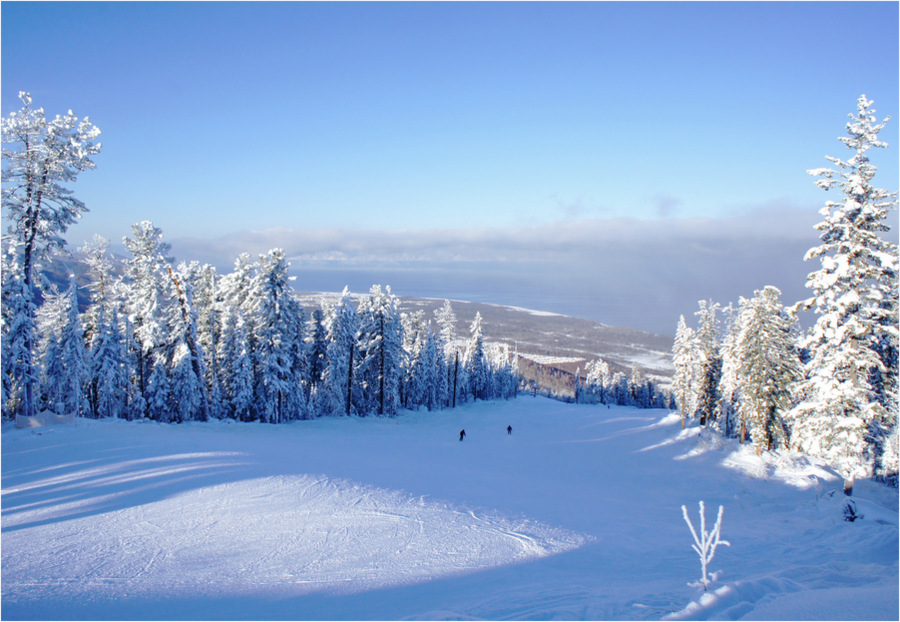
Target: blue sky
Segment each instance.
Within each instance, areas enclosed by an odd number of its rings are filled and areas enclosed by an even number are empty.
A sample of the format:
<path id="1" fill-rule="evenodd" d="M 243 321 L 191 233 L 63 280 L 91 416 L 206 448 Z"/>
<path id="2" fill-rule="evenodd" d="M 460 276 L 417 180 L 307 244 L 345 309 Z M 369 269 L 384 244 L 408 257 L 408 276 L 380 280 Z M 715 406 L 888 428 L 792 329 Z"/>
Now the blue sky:
<path id="1" fill-rule="evenodd" d="M 894 2 L 702 3 L 256 3 L 2 3 L 2 113 L 20 108 L 16 92 L 27 89 L 50 116 L 70 109 L 95 121 L 103 133 L 97 170 L 83 174 L 74 188 L 91 210 L 67 237 L 76 246 L 96 232 L 118 242 L 138 220 L 153 219 L 188 260 L 192 251 L 228 266 L 238 240 L 306 240 L 308 269 L 323 269 L 323 256 L 375 266 L 379 260 L 449 263 L 474 238 L 495 249 L 500 236 L 523 251 L 566 238 L 563 230 L 603 230 L 603 223 L 635 218 L 627 237 L 640 247 L 646 229 L 661 221 L 688 235 L 687 223 L 713 218 L 726 231 L 757 214 L 805 223 L 830 196 L 817 189 L 805 170 L 827 165 L 824 155 L 844 156 L 838 137 L 861 92 L 874 101 L 879 117 L 898 115 L 898 4 Z M 891 121 L 882 136 L 892 147 L 873 155 L 882 188 L 898 189 L 897 121 Z M 381 231 L 408 233 L 389 239 L 419 239 L 417 252 L 401 256 L 378 241 Z M 593 244 L 582 236 L 585 254 L 566 258 L 591 270 Z M 438 243 L 458 248 L 441 259 L 428 253 Z M 773 282 L 763 272 L 754 288 Z M 800 262 L 798 275 L 815 269 Z"/>

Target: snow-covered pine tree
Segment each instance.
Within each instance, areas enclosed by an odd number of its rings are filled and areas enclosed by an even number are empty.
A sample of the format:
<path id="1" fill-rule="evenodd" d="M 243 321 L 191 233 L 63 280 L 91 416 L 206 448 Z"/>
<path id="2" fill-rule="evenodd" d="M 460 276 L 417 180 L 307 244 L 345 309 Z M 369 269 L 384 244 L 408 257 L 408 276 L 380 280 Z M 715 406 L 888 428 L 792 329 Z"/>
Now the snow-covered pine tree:
<path id="1" fill-rule="evenodd" d="M 142 393 L 146 403 L 147 415 L 150 419 L 162 422 L 169 422 L 173 420 L 175 415 L 173 405 L 171 381 L 168 374 L 166 362 L 155 355 L 151 355 L 154 360 L 146 382 L 146 390 Z"/>
<path id="2" fill-rule="evenodd" d="M 444 344 L 445 348 L 444 356 L 448 361 L 452 360 L 456 352 L 456 323 L 457 319 L 451 305 L 450 301 L 445 299 L 442 306 L 434 311 L 435 318 L 439 328 L 439 333 Z"/>
<path id="3" fill-rule="evenodd" d="M 171 372 L 173 398 L 178 410 L 173 414 L 177 422 L 194 420 L 207 421 L 210 415 L 209 397 L 204 366 L 205 356 L 198 340 L 197 315 L 193 305 L 193 291 L 190 283 L 182 276 L 190 269 L 182 262 L 177 274 L 169 267 L 170 287 L 174 288 L 174 299 L 171 306 L 168 324 L 172 329 L 167 341 L 167 358 Z"/>
<path id="4" fill-rule="evenodd" d="M 636 365 L 632 365 L 629 386 L 633 405 L 639 408 L 651 408 L 651 390 L 649 385 Z"/>
<path id="5" fill-rule="evenodd" d="M 423 403 L 429 411 L 440 409 L 445 401 L 447 384 L 446 367 L 440 336 L 435 334 L 429 324 L 425 343 L 419 357 L 424 390 Z"/>
<path id="6" fill-rule="evenodd" d="M 242 421 L 251 421 L 259 417 L 253 408 L 255 383 L 249 342 L 245 328 L 245 323 L 240 309 L 235 309 L 230 313 L 220 341 L 223 390 L 225 406 L 222 412 L 227 416 Z"/>
<path id="7" fill-rule="evenodd" d="M 748 423 L 751 437 L 758 453 L 786 446 L 788 438 L 783 419 L 784 415 L 791 407 L 791 387 L 802 375 L 801 365 L 793 332 L 796 319 L 785 311 L 779 299 L 781 291 L 772 286 L 766 286 L 763 290 L 754 292 L 754 298 L 741 303 L 740 328 L 734 349 L 737 391 L 740 395 L 739 408 L 741 420 Z"/>
<path id="8" fill-rule="evenodd" d="M 721 374 L 722 362 L 719 350 L 719 344 L 717 314 L 720 305 L 711 301 L 702 301 L 698 302 L 700 309 L 695 313 L 699 318 L 699 324 L 695 336 L 697 347 L 697 357 L 694 362 L 697 367 L 694 376 L 696 383 L 696 409 L 695 416 L 701 425 L 706 425 L 714 421 L 717 403 L 719 398 L 718 387 Z"/>
<path id="9" fill-rule="evenodd" d="M 443 352 L 447 376 L 446 381 L 446 400 L 445 405 L 449 407 L 455 404 L 456 395 L 459 384 L 459 378 L 458 349 L 456 343 L 456 323 L 457 319 L 449 300 L 445 299 L 442 307 L 434 311 L 435 319 L 439 328 L 439 336 L 443 346 Z"/>
<path id="10" fill-rule="evenodd" d="M 98 318 L 102 313 L 108 321 L 112 310 L 117 304 L 115 289 L 118 281 L 113 275 L 111 262 L 107 253 L 109 245 L 109 241 L 98 235 L 94 235 L 92 242 L 84 244 L 80 250 L 83 255 L 92 279 L 88 286 L 91 304 L 85 314 L 83 321 L 85 328 L 85 343 L 92 344 L 99 322 Z"/>
<path id="11" fill-rule="evenodd" d="M 3 373 L 3 396 L 2 407 L 4 414 L 11 417 L 25 413 L 24 408 L 26 389 L 30 377 L 33 392 L 37 378 L 32 375 L 39 371 L 34 361 L 33 345 L 37 339 L 37 329 L 35 321 L 35 308 L 32 288 L 26 286 L 18 257 L 16 240 L 12 240 L 4 257 L 2 276 L 2 304 L 0 308 L 2 312 L 2 353 L 0 357 Z"/>
<path id="12" fill-rule="evenodd" d="M 421 309 L 412 313 L 402 313 L 401 318 L 403 341 L 401 352 L 403 378 L 401 395 L 403 407 L 409 409 L 415 409 L 425 403 L 425 393 L 428 387 L 426 377 L 433 371 L 426 368 L 423 356 L 424 347 L 430 332 L 430 328 L 424 319 L 425 313 Z"/>
<path id="13" fill-rule="evenodd" d="M 85 416 L 91 413 L 87 399 L 90 368 L 83 336 L 84 332 L 78 308 L 76 292 L 77 286 L 73 275 L 66 292 L 51 297 L 42 309 L 45 311 L 42 322 L 45 335 L 43 350 L 44 366 L 43 389 L 44 408 L 61 415 Z"/>
<path id="14" fill-rule="evenodd" d="M 673 385 L 673 392 L 681 417 L 682 428 L 685 428 L 687 418 L 693 415 L 695 411 L 696 398 L 695 382 L 694 378 L 695 372 L 695 361 L 698 357 L 697 348 L 693 330 L 687 326 L 683 314 L 679 319 L 673 346 L 673 364 L 674 368 Z"/>
<path id="15" fill-rule="evenodd" d="M 877 350 L 882 339 L 897 344 L 896 294 L 897 246 L 880 235 L 888 229 L 884 222 L 890 210 L 896 208 L 896 194 L 876 187 L 871 183 L 877 168 L 869 162 L 868 149 L 888 146 L 877 138 L 887 119 L 877 124 L 871 102 L 864 95 L 858 98 L 856 115 L 851 114 L 846 127 L 848 135 L 839 139 L 854 153 L 848 161 L 827 157 L 839 170 L 824 168 L 809 170 L 810 174 L 819 177 L 815 185 L 826 190 L 838 188 L 843 195 L 841 201 L 828 201 L 820 212 L 825 219 L 815 227 L 821 232 L 821 244 L 807 252 L 805 260 L 819 259 L 822 267 L 808 276 L 807 285 L 815 294 L 798 305 L 801 309 L 813 309 L 819 317 L 804 343 L 810 354 L 805 379 L 795 387 L 799 402 L 790 413 L 793 445 L 802 451 L 829 460 L 844 478 L 845 494 L 851 494 L 855 478 L 871 476 L 888 434 L 896 422 L 896 409 L 885 408 L 878 397 L 878 388 L 871 385 L 874 370 L 888 371 Z"/>
<path id="16" fill-rule="evenodd" d="M 356 381 L 363 388 L 355 397 L 355 407 L 360 414 L 395 415 L 400 405 L 400 398 L 402 330 L 396 297 L 388 285 L 383 291 L 380 285 L 373 285 L 368 296 L 362 300 L 358 312 L 360 323 L 358 345 L 358 357 L 355 371 Z"/>
<path id="17" fill-rule="evenodd" d="M 352 396 L 354 384 L 353 371 L 359 320 L 356 310 L 352 303 L 349 289 L 345 287 L 338 302 L 332 307 L 326 310 L 326 327 L 328 334 L 327 359 L 323 379 L 315 394 L 315 407 L 317 415 L 335 416 L 350 415 L 352 408 Z"/>
<path id="18" fill-rule="evenodd" d="M 719 398 L 716 408 L 716 427 L 720 433 L 729 438 L 739 436 L 738 410 L 739 395 L 737 378 L 738 368 L 738 361 L 735 350 L 738 340 L 738 334 L 740 329 L 739 312 L 730 303 L 724 310 L 727 316 L 725 335 L 720 346 L 720 352 L 722 360 L 722 372 L 720 377 L 718 390 Z M 746 440 L 741 432 L 740 441 Z M 742 304 L 747 300 L 741 298 Z"/>
<path id="19" fill-rule="evenodd" d="M 488 360 L 488 367 L 491 380 L 490 384 L 491 388 L 489 398 L 494 399 L 509 399 L 516 396 L 520 379 L 516 362 L 510 353 L 508 343 L 494 343 L 491 348 L 487 349 L 489 353 Z"/>
<path id="20" fill-rule="evenodd" d="M 73 414 L 77 416 L 84 416 L 90 414 L 88 399 L 88 385 L 90 381 L 90 368 L 88 355 L 84 340 L 84 331 L 78 306 L 77 285 L 73 274 L 66 296 L 67 300 L 66 309 L 67 313 L 63 331 L 58 344 L 64 372 L 60 384 L 64 391 L 60 414 Z"/>
<path id="21" fill-rule="evenodd" d="M 156 227 L 149 220 L 132 225 L 133 238 L 125 237 L 123 242 L 132 255 L 126 262 L 126 273 L 131 282 L 131 287 L 126 290 L 125 306 L 129 321 L 133 327 L 133 343 L 137 388 L 142 395 L 146 392 L 148 379 L 156 363 L 157 353 L 165 347 L 172 328 L 166 322 L 171 316 L 173 294 L 167 256 L 170 246 L 162 241 L 162 230 Z M 147 399 L 148 406 L 151 400 Z"/>
<path id="22" fill-rule="evenodd" d="M 255 387 L 254 336 L 248 328 L 246 317 L 252 316 L 251 308 L 259 265 L 252 262 L 249 254 L 242 252 L 235 261 L 234 270 L 218 279 L 216 296 L 217 310 L 216 315 L 221 328 L 216 350 L 217 368 L 225 404 L 224 415 L 244 421 L 253 421 L 260 417 L 253 407 L 253 387 Z M 251 387 L 249 397 L 246 393 L 247 384 Z"/>
<path id="23" fill-rule="evenodd" d="M 32 99 L 29 93 L 19 92 L 23 107 L 2 120 L 2 182 L 2 208 L 7 221 L 9 237 L 20 242 L 21 277 L 23 290 L 31 290 L 35 285 L 34 275 L 37 264 L 54 249 L 65 246 L 64 233 L 87 210 L 83 202 L 76 198 L 71 190 L 63 185 L 75 181 L 79 173 L 96 167 L 91 157 L 100 152 L 101 144 L 95 142 L 101 131 L 86 118 L 80 120 L 70 111 L 65 115 L 57 115 L 51 122 L 46 119 L 43 108 L 31 109 Z M 20 370 L 19 381 L 22 385 L 22 413 L 27 416 L 35 415 L 34 385 L 38 375 L 33 367 L 33 357 L 24 353 L 34 348 L 34 306 L 21 300 L 14 303 L 19 313 L 29 315 L 30 321 L 21 316 L 9 328 L 13 331 L 11 341 L 16 344 L 16 365 Z"/>
<path id="24" fill-rule="evenodd" d="M 192 293 L 191 300 L 196 320 L 196 342 L 202 355 L 202 363 L 205 384 L 209 398 L 209 417 L 220 418 L 224 415 L 222 380 L 219 365 L 219 343 L 224 324 L 219 315 L 223 313 L 220 287 L 218 287 L 218 275 L 215 268 L 207 264 L 201 265 L 196 262 L 179 265 L 179 272 Z"/>
<path id="25" fill-rule="evenodd" d="M 470 337 L 467 343 L 464 359 L 464 366 L 467 373 L 469 391 L 475 401 L 480 397 L 484 400 L 488 382 L 488 372 L 485 357 L 481 312 L 477 312 L 470 328 Z"/>
<path id="26" fill-rule="evenodd" d="M 585 369 L 584 387 L 585 401 L 588 403 L 608 403 L 608 391 L 612 380 L 608 364 L 599 356 L 596 360 L 588 362 Z"/>
<path id="27" fill-rule="evenodd" d="M 203 381 L 202 376 L 198 375 L 196 366 L 197 360 L 191 352 L 184 339 L 178 339 L 171 354 L 170 369 L 170 386 L 173 409 L 172 414 L 172 421 L 180 423 L 186 421 L 198 420 L 203 421 L 208 420 L 207 391 Z"/>
<path id="28" fill-rule="evenodd" d="M 101 303 L 94 333 L 90 346 L 90 358 L 91 400 L 94 417 L 126 417 L 127 398 L 129 394 L 128 362 L 124 339 L 120 329 L 117 309 L 112 307 L 111 317 L 107 317 L 105 308 Z"/>
<path id="29" fill-rule="evenodd" d="M 613 374 L 611 386 L 611 391 L 613 403 L 617 405 L 624 406 L 630 405 L 631 399 L 631 394 L 628 376 L 620 371 Z"/>
<path id="30" fill-rule="evenodd" d="M 62 415 L 61 408 L 63 387 L 56 381 L 65 374 L 60 349 L 60 340 L 67 318 L 67 297 L 65 292 L 61 293 L 54 289 L 44 293 L 44 303 L 37 309 L 36 320 L 39 337 L 36 350 L 36 360 L 43 362 L 38 368 L 41 373 L 38 395 L 36 399 L 38 411 L 48 410 Z"/>
<path id="31" fill-rule="evenodd" d="M 125 317 L 119 317 L 119 325 L 125 346 L 126 363 L 125 374 L 128 379 L 128 392 L 126 397 L 125 418 L 130 421 L 143 419 L 147 414 L 147 404 L 138 381 L 138 352 L 136 346 L 137 342 L 134 336 L 134 325 Z"/>
<path id="32" fill-rule="evenodd" d="M 327 361 L 327 332 L 325 326 L 325 318 L 323 310 L 320 308 L 312 311 L 309 327 L 307 334 L 309 358 L 309 380 L 310 386 L 317 386 L 323 379 Z"/>
<path id="33" fill-rule="evenodd" d="M 306 400 L 301 385 L 302 370 L 297 365 L 297 351 L 303 349 L 303 330 L 304 318 L 290 285 L 289 264 L 282 249 L 271 249 L 268 254 L 259 256 L 261 265 L 256 296 L 252 308 L 255 319 L 256 397 L 263 422 L 278 423 L 306 417 Z"/>

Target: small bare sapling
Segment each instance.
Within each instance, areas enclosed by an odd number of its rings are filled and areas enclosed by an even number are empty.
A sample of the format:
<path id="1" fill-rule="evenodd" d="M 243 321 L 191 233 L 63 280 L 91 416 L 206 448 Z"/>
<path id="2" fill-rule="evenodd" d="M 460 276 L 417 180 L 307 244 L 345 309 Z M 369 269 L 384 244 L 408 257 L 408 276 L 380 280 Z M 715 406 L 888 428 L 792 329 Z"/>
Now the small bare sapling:
<path id="1" fill-rule="evenodd" d="M 718 573 L 708 574 L 708 565 L 714 557 L 716 549 L 719 545 L 731 546 L 729 542 L 721 539 L 721 526 L 724 507 L 719 505 L 717 520 L 711 531 L 707 531 L 706 526 L 704 501 L 700 501 L 700 536 L 696 531 L 689 517 L 686 507 L 682 505 L 683 516 L 693 536 L 695 544 L 691 546 L 698 554 L 701 562 L 702 576 L 699 582 L 688 584 L 692 586 L 702 586 L 705 592 L 708 588 L 709 584 L 717 578 Z"/>

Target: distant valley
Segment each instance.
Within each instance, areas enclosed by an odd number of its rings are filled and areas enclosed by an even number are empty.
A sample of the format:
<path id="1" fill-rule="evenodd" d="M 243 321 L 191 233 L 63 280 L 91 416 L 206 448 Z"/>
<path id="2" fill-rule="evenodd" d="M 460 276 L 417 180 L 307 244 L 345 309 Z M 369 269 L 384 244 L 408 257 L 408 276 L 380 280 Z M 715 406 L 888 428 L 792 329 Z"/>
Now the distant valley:
<path id="1" fill-rule="evenodd" d="M 672 337 L 624 327 L 614 327 L 590 320 L 509 306 L 454 300 L 450 299 L 457 319 L 456 334 L 462 341 L 468 337 L 471 323 L 477 311 L 481 313 L 486 343 L 505 343 L 511 353 L 518 353 L 520 371 L 525 381 L 532 381 L 544 391 L 562 397 L 573 396 L 576 370 L 584 370 L 587 362 L 600 357 L 610 365 L 611 372 L 629 373 L 635 364 L 643 375 L 663 386 L 670 385 L 673 372 L 671 360 Z M 434 318 L 433 312 L 443 305 L 444 298 L 400 297 L 400 312 L 425 311 L 426 318 Z M 298 297 L 307 310 L 317 308 L 324 298 L 336 298 L 338 293 L 299 292 Z"/>

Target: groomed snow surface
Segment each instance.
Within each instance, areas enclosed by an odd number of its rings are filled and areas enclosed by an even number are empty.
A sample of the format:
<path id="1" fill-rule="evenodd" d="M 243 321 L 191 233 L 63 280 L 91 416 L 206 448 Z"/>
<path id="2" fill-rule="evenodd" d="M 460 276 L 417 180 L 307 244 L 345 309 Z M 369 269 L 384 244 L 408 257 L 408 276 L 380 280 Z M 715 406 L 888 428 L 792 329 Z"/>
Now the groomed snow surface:
<path id="1" fill-rule="evenodd" d="M 452 411 L 406 413 L 394 419 L 330 419 L 274 425 L 217 422 L 176 425 L 79 420 L 77 425 L 22 429 L 4 423 L 2 434 L 2 619 L 316 619 L 320 620 L 433 619 L 898 619 L 898 511 L 896 491 L 871 482 L 858 482 L 854 496 L 861 519 L 844 522 L 840 480 L 829 470 L 798 455 L 756 456 L 752 449 L 681 427 L 678 417 L 663 411 L 565 404 L 527 395 L 508 402 L 470 404 Z M 719 547 L 709 569 L 721 573 L 705 595 L 687 584 L 700 578 L 700 565 L 680 509 L 683 504 L 699 527 L 698 501 L 705 500 L 709 529 L 719 505 L 725 506 L 722 535 L 732 546 Z"/>

